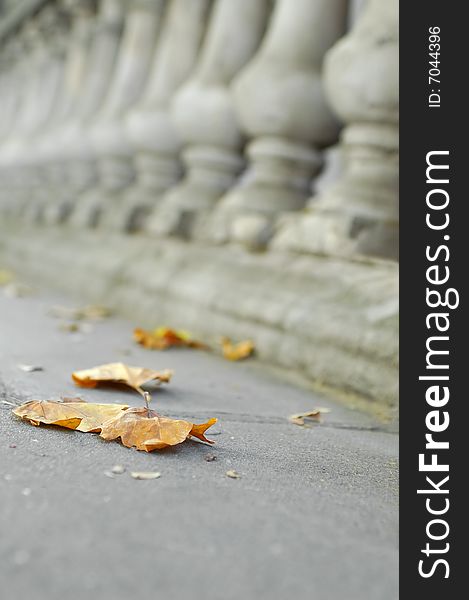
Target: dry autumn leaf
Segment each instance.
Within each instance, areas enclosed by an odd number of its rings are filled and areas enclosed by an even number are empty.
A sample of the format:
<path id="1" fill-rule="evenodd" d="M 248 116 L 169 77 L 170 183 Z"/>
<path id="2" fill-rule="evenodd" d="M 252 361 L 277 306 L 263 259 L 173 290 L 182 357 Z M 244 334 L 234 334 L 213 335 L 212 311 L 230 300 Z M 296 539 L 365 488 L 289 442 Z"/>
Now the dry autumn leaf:
<path id="1" fill-rule="evenodd" d="M 288 419 L 291 423 L 302 426 L 306 425 L 305 424 L 305 419 L 312 420 L 316 422 L 320 422 L 322 414 L 328 413 L 331 411 L 326 408 L 316 408 L 311 411 L 303 413 L 297 413 L 289 416 Z"/>
<path id="2" fill-rule="evenodd" d="M 218 420 L 213 418 L 202 424 L 194 424 L 184 420 L 176 420 L 161 416 L 155 412 L 142 407 L 143 408 L 130 408 L 104 424 L 100 435 L 103 439 L 110 440 L 121 439 L 122 444 L 128 447 L 134 447 L 148 452 L 179 444 L 186 440 L 190 435 L 205 442 L 213 443 L 205 437 L 204 432 Z"/>
<path id="3" fill-rule="evenodd" d="M 206 345 L 192 338 L 191 333 L 181 330 L 175 330 L 165 327 L 161 327 L 152 331 L 148 331 L 143 329 L 137 328 L 133 331 L 134 340 L 145 348 L 150 349 L 163 350 L 172 347 L 206 348 Z"/>
<path id="4" fill-rule="evenodd" d="M 207 429 L 218 421 L 214 417 L 203 424 L 194 424 L 184 420 L 177 420 L 162 416 L 146 408 L 130 408 L 126 405 L 108 404 L 92 404 L 79 399 L 66 399 L 62 402 L 52 401 L 30 401 L 13 410 L 14 414 L 37 426 L 41 424 L 55 425 L 88 433 L 92 432 L 99 433 L 104 440 L 114 440 L 120 438 L 123 445 L 135 448 L 149 452 L 182 443 L 189 437 L 195 437 L 204 442 L 212 444 L 204 435 Z"/>
<path id="5" fill-rule="evenodd" d="M 84 432 L 99 432 L 103 424 L 110 419 L 115 417 L 127 409 L 129 405 L 117 404 L 95 404 L 89 403 L 79 398 L 68 398 L 61 401 L 30 401 L 14 409 L 13 413 L 25 420 L 29 421 L 33 425 L 38 426 L 41 424 L 61 426 L 67 428 Z"/>
<path id="6" fill-rule="evenodd" d="M 148 382 L 155 381 L 159 383 L 169 383 L 173 372 L 170 370 L 159 371 L 138 367 L 133 367 L 120 363 L 110 363 L 89 369 L 73 372 L 72 377 L 73 381 L 79 386 L 89 388 L 93 388 L 100 384 L 106 384 L 113 383 L 126 385 L 144 395 L 144 392 L 141 386 Z"/>
<path id="7" fill-rule="evenodd" d="M 235 344 L 228 338 L 224 337 L 221 341 L 223 355 L 227 360 L 236 361 L 244 359 L 250 356 L 254 353 L 255 348 L 254 343 L 250 340 L 245 340 Z"/>

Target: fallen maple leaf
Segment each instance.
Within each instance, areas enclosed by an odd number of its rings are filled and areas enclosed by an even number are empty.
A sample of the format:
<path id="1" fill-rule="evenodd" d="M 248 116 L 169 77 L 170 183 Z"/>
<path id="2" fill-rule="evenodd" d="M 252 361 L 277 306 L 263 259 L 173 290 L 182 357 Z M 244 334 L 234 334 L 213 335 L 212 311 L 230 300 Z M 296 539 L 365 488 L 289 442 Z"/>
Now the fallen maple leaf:
<path id="1" fill-rule="evenodd" d="M 99 432 L 104 422 L 115 417 L 128 408 L 128 405 L 116 404 L 95 404 L 89 403 L 79 398 L 68 398 L 61 401 L 30 401 L 14 409 L 13 413 L 25 420 L 29 421 L 32 425 L 39 426 L 40 424 L 55 425 L 84 432 Z"/>
<path id="2" fill-rule="evenodd" d="M 78 386 L 89 388 L 93 388 L 102 383 L 116 383 L 126 385 L 144 395 L 142 385 L 151 381 L 156 381 L 159 383 L 169 383 L 173 372 L 170 370 L 159 371 L 138 367 L 133 367 L 120 363 L 111 363 L 85 370 L 77 371 L 71 374 L 73 380 Z"/>
<path id="3" fill-rule="evenodd" d="M 159 415 L 154 411 L 143 408 L 130 408 L 104 424 L 100 435 L 103 439 L 110 440 L 121 439 L 122 444 L 128 447 L 132 447 L 149 452 L 182 443 L 190 436 L 196 437 L 201 440 L 210 444 L 214 442 L 207 439 L 204 434 L 207 429 L 217 422 L 217 419 L 213 418 L 202 424 L 194 424 L 184 420 L 175 420 Z"/>
<path id="4" fill-rule="evenodd" d="M 191 333 L 181 330 L 175 330 L 165 327 L 161 327 L 152 331 L 136 328 L 133 333 L 134 339 L 136 342 L 148 349 L 152 349 L 163 350 L 172 347 L 177 347 L 206 348 L 206 345 L 192 338 Z"/>
<path id="5" fill-rule="evenodd" d="M 246 358 L 253 354 L 255 349 L 254 343 L 250 340 L 242 341 L 234 345 L 229 338 L 224 337 L 221 341 L 223 355 L 227 360 L 236 361 Z"/>
<path id="6" fill-rule="evenodd" d="M 61 401 L 30 401 L 14 409 L 14 414 L 36 426 L 42 424 L 59 426 L 87 433 L 99 433 L 104 440 L 114 440 L 120 438 L 123 444 L 128 447 L 132 447 L 149 452 L 184 442 L 187 438 L 192 436 L 211 444 L 215 443 L 205 437 L 205 431 L 218 421 L 214 417 L 203 424 L 194 424 L 184 420 L 177 420 L 162 416 L 146 408 L 130 408 L 126 405 L 112 404 L 95 404 L 72 398 Z"/>
<path id="7" fill-rule="evenodd" d="M 312 420 L 318 422 L 320 422 L 322 414 L 328 413 L 331 411 L 326 408 L 316 408 L 311 411 L 303 413 L 297 413 L 289 416 L 288 419 L 291 423 L 302 426 L 306 425 L 305 424 L 305 419 Z"/>

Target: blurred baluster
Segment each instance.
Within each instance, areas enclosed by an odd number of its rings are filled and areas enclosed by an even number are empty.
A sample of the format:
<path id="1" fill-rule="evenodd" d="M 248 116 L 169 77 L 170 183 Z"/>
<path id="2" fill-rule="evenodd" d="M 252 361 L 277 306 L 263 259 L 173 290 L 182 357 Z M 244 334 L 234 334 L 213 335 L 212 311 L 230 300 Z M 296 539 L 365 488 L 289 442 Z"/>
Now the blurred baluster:
<path id="1" fill-rule="evenodd" d="M 169 109 L 171 99 L 177 89 L 187 78 L 193 69 L 199 50 L 212 0 L 170 0 L 166 9 L 162 30 L 159 38 L 149 79 L 143 98 L 127 117 L 127 133 L 135 151 L 136 183 L 126 191 L 125 195 L 108 207 L 102 226 L 126 230 L 134 230 L 140 228 L 146 215 L 158 203 L 158 198 L 180 178 L 182 170 L 179 155 L 181 143 L 170 116 Z"/>
<path id="2" fill-rule="evenodd" d="M 366 254 L 397 259 L 398 248 L 398 4 L 396 0 L 370 0 L 352 31 L 327 54 L 325 69 L 325 84 L 331 104 L 347 125 L 342 135 L 342 147 L 345 158 L 345 170 L 339 180 L 310 201 L 307 213 L 298 218 L 292 217 L 285 219 L 274 242 L 275 247 L 294 251 L 343 255 Z"/>
<path id="3" fill-rule="evenodd" d="M 252 140 L 246 148 L 250 166 L 244 177 L 219 203 L 210 225 L 210 237 L 219 242 L 234 240 L 256 249 L 264 247 L 272 235 L 275 221 L 279 213 L 302 209 L 309 195 L 312 177 L 318 173 L 322 163 L 320 149 L 332 143 L 338 136 L 339 126 L 329 107 L 324 94 L 321 72 L 324 55 L 345 29 L 347 10 L 347 0 L 278 0 L 269 28 L 259 52 L 234 81 L 233 88 L 237 112 L 244 129 Z"/>
<path id="4" fill-rule="evenodd" d="M 234 77 L 253 55 L 261 40 L 270 10 L 270 2 L 266 0 L 216 0 L 212 12 L 201 54 L 192 76 L 175 95 L 172 105 L 172 117 L 184 146 L 182 156 L 187 172 L 182 182 L 167 192 L 146 223 L 146 228 L 154 235 L 176 234 L 185 236 L 189 235 L 197 216 L 203 217 L 234 182 L 244 165 L 241 152 L 244 140 L 235 112 L 232 95 L 229 86 Z"/>
<path id="5" fill-rule="evenodd" d="M 139 99 L 147 81 L 156 40 L 159 33 L 164 5 L 164 0 L 132 0 L 127 11 L 124 30 L 115 68 L 108 92 L 103 105 L 87 132 L 97 165 L 99 176 L 98 185 L 91 189 L 78 199 L 70 220 L 73 225 L 95 227 L 98 222 L 103 208 L 108 202 L 112 202 L 118 192 L 130 184 L 135 175 L 132 163 L 133 157 L 133 150 L 125 132 L 125 114 Z"/>

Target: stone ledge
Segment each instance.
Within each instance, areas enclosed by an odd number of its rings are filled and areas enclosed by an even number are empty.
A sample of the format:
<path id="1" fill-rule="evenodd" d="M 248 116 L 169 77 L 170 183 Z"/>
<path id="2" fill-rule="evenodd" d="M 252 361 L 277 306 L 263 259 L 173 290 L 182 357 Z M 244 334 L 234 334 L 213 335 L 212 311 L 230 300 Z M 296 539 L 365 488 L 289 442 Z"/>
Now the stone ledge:
<path id="1" fill-rule="evenodd" d="M 249 254 L 236 247 L 214 247 L 168 239 L 161 240 L 140 236 L 126 236 L 100 231 L 78 231 L 65 228 L 32 228 L 9 224 L 8 228 L 4 227 L 0 241 L 0 260 L 20 273 L 83 299 L 106 303 L 132 319 L 135 324 L 152 327 L 160 323 L 189 329 L 210 340 L 226 335 L 236 338 L 250 337 L 254 339 L 261 360 L 302 373 L 314 382 L 330 388 L 357 395 L 368 401 L 392 407 L 397 405 L 398 339 L 397 264 L 383 261 L 354 262 L 315 256 L 297 256 L 276 252 Z"/>

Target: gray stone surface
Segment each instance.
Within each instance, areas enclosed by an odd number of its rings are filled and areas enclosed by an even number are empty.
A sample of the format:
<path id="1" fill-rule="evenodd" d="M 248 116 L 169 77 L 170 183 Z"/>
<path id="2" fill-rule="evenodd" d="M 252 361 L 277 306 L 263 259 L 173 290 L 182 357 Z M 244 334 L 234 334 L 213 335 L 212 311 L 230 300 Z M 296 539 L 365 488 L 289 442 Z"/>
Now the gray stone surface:
<path id="1" fill-rule="evenodd" d="M 369 418 L 306 390 L 288 385 L 252 361 L 241 364 L 228 363 L 211 354 L 198 351 L 148 352 L 132 344 L 131 323 L 113 318 L 93 325 L 91 330 L 79 333 L 61 331 L 57 320 L 46 314 L 52 304 L 65 301 L 43 295 L 7 299 L 0 290 L 0 578 L 5 598 L 44 600 L 97 598 L 101 600 L 159 597 L 171 600 L 193 597 L 236 599 L 395 600 L 397 596 L 397 437 Z M 34 428 L 12 416 L 10 402 L 77 394 L 91 401 L 140 403 L 136 394 L 110 390 L 79 390 L 69 379 L 73 370 L 115 360 L 151 367 L 176 369 L 173 384 L 154 394 L 154 406 L 164 414 L 201 420 L 213 415 L 220 418 L 211 435 L 217 443 L 213 449 L 193 441 L 161 453 L 147 454 L 127 449 L 115 442 L 106 443 L 94 435 L 43 427 Z M 322 424 L 305 429 L 286 422 L 286 415 L 320 405 L 333 409 Z M 150 481 L 136 481 L 128 475 L 129 470 L 158 470 L 162 478 Z M 127 472 L 110 479 L 103 473 L 117 464 L 125 465 Z M 17 368 L 19 363 L 41 365 L 44 371 L 27 373 Z M 228 479 L 224 474 L 229 468 L 240 472 L 241 480 Z M 207 454 L 217 454 L 214 463 L 203 460 Z"/>

